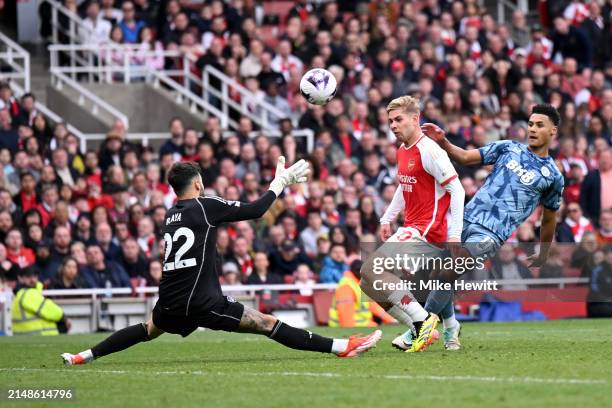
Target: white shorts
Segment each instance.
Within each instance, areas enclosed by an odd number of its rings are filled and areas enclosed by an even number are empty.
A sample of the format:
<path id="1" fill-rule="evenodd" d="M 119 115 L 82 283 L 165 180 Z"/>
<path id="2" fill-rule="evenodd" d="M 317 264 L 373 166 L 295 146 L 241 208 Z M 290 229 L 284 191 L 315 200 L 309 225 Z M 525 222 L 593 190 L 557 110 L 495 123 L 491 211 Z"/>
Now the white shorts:
<path id="1" fill-rule="evenodd" d="M 413 274 L 425 267 L 428 259 L 439 257 L 443 255 L 443 249 L 430 244 L 421 234 L 417 229 L 410 227 L 400 227 L 387 241 L 376 250 L 377 256 L 384 256 L 398 260 L 398 255 L 402 266 L 409 266 L 400 268 L 394 272 L 400 275 L 408 275 Z"/>

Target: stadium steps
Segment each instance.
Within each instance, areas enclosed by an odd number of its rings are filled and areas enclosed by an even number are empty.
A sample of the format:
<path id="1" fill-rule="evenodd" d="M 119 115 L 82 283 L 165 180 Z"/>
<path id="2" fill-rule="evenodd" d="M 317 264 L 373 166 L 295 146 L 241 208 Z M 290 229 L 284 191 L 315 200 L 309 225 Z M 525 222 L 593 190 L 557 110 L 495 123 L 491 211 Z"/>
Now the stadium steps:
<path id="1" fill-rule="evenodd" d="M 40 52 L 37 50 L 30 50 L 30 69 L 31 91 L 40 103 L 47 104 L 47 87 L 50 83 L 48 68 L 48 58 L 46 52 Z"/>
<path id="2" fill-rule="evenodd" d="M 198 129 L 202 128 L 205 118 L 205 114 L 191 112 L 186 104 L 177 103 L 176 98 L 171 92 L 162 88 L 157 88 L 143 82 L 128 84 L 119 83 L 111 84 L 85 84 L 86 88 L 112 105 L 128 116 L 130 123 L 130 131 L 135 133 L 164 132 L 168 131 L 168 123 L 172 117 L 178 117 L 182 119 L 186 127 L 192 127 Z"/>

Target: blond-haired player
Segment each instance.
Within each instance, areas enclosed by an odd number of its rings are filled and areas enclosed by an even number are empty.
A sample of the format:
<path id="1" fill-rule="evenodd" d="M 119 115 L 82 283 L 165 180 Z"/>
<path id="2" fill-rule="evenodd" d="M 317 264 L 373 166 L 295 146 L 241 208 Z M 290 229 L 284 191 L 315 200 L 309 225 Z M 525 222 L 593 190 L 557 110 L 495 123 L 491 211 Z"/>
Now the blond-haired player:
<path id="1" fill-rule="evenodd" d="M 381 224 L 380 235 L 384 243 L 372 257 L 392 257 L 399 253 L 406 254 L 413 258 L 432 258 L 441 256 L 444 242 L 459 242 L 463 224 L 463 212 L 465 193 L 447 153 L 421 132 L 419 99 L 409 96 L 403 96 L 390 101 L 387 110 L 390 129 L 401 144 L 398 149 L 398 186 L 391 203 L 380 220 Z M 399 321 L 414 326 L 414 333 L 410 330 L 393 341 L 394 347 L 409 351 L 422 351 L 437 338 L 436 326 L 440 320 L 437 315 L 428 313 L 418 302 L 410 291 L 395 285 L 402 282 L 400 275 L 406 271 L 375 271 L 372 262 L 367 262 L 362 269 L 361 289 Z M 390 224 L 403 209 L 405 223 L 392 235 Z M 416 274 L 418 267 L 408 271 Z M 450 209 L 450 218 L 447 224 L 447 214 Z"/>

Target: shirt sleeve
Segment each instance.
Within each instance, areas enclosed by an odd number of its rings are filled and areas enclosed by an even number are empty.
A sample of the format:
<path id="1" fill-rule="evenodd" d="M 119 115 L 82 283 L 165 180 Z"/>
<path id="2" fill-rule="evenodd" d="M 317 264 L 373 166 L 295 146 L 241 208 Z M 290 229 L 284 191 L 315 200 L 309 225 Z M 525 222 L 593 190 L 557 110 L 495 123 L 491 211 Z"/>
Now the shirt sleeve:
<path id="1" fill-rule="evenodd" d="M 540 202 L 545 208 L 555 211 L 559 210 L 561 205 L 564 187 L 563 177 L 557 177 L 553 185 L 551 185 L 547 191 L 542 195 Z"/>
<path id="2" fill-rule="evenodd" d="M 499 157 L 504 151 L 512 142 L 510 141 L 500 141 L 488 144 L 478 149 L 482 160 L 482 164 L 486 165 L 490 165 L 495 163 Z"/>
<path id="3" fill-rule="evenodd" d="M 237 201 L 229 201 L 219 197 L 203 197 L 197 199 L 203 207 L 207 223 L 212 226 L 216 226 L 220 223 L 254 219 L 259 218 L 268 210 L 277 197 L 273 191 L 269 190 L 254 202 L 248 203 Z"/>
<path id="4" fill-rule="evenodd" d="M 456 171 L 449 158 L 447 153 L 436 145 L 425 150 L 421 156 L 423 167 L 428 173 L 432 175 L 435 179 L 442 187 L 446 186 L 449 182 L 458 177 Z"/>
<path id="5" fill-rule="evenodd" d="M 405 203 L 402 190 L 401 185 L 399 185 L 396 190 L 392 200 L 380 220 L 380 224 L 389 224 L 394 221 L 399 212 L 403 210 L 405 206 Z"/>
<path id="6" fill-rule="evenodd" d="M 458 178 L 454 178 L 444 187 L 451 197 L 450 208 L 450 216 L 448 228 L 448 238 L 460 238 L 462 233 L 463 225 L 465 194 L 464 188 Z"/>

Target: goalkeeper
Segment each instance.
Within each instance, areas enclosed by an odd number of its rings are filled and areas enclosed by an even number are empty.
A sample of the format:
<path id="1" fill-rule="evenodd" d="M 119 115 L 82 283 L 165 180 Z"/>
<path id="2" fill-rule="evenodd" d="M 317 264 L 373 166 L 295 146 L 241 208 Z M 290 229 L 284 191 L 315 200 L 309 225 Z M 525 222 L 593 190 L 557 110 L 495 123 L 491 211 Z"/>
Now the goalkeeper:
<path id="1" fill-rule="evenodd" d="M 163 271 L 159 289 L 159 299 L 153 310 L 152 317 L 149 321 L 121 329 L 93 347 L 77 354 L 63 353 L 62 358 L 67 365 L 85 364 L 103 356 L 123 350 L 138 343 L 153 340 L 165 332 L 186 337 L 199 327 L 234 332 L 262 334 L 290 348 L 336 354 L 339 358 L 356 356 L 374 347 L 380 339 L 382 333 L 378 330 L 367 336 L 344 339 L 327 338 L 287 325 L 276 318 L 245 306 L 222 293 L 215 268 L 216 240 L 217 228 L 221 223 L 260 218 L 287 186 L 306 181 L 310 171 L 308 163 L 302 159 L 287 169 L 285 165 L 285 158 L 281 156 L 278 161 L 275 177 L 266 193 L 257 200 L 251 203 L 228 201 L 218 197 L 205 197 L 203 183 L 198 164 L 191 162 L 175 163 L 169 171 L 168 181 L 179 198 L 175 206 L 168 210 L 162 230 L 166 244 Z"/>

